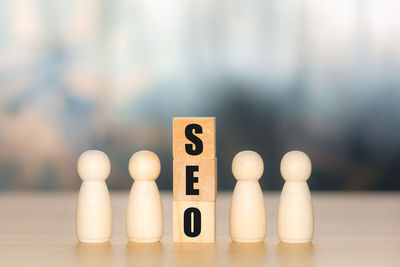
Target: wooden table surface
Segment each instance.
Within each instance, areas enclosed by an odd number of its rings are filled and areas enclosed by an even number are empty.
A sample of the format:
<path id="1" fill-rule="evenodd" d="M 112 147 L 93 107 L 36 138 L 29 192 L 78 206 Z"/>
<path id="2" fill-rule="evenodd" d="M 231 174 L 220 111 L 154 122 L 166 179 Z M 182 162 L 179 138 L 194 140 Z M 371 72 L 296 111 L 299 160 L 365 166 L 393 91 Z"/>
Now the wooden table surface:
<path id="1" fill-rule="evenodd" d="M 217 240 L 215 244 L 173 244 L 172 239 L 172 195 L 168 192 L 162 193 L 165 221 L 164 235 L 160 243 L 144 245 L 128 243 L 125 234 L 125 213 L 128 196 L 128 192 L 111 192 L 113 215 L 113 237 L 110 243 L 95 245 L 79 244 L 74 235 L 74 216 L 77 192 L 37 193 L 11 193 L 1 192 L 0 197 L 0 266 L 161 266 L 219 266 L 223 265 L 242 266 L 400 266 L 400 193 L 312 193 L 315 213 L 315 237 L 311 245 L 286 245 L 278 243 L 276 222 L 279 193 L 265 192 L 267 212 L 267 237 L 264 243 L 252 244 L 240 244 L 230 242 L 228 225 L 230 193 L 219 193 L 217 204 Z"/>

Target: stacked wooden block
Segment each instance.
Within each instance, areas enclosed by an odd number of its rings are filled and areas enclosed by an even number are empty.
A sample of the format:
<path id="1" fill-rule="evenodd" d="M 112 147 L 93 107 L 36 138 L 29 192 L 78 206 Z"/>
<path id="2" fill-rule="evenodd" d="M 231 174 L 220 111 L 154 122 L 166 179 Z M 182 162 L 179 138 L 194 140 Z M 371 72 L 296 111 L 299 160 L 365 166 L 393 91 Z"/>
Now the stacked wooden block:
<path id="1" fill-rule="evenodd" d="M 173 234 L 174 242 L 191 242 L 210 243 L 215 242 L 215 204 L 217 192 L 217 166 L 215 136 L 216 130 L 216 123 L 215 118 L 173 118 Z"/>

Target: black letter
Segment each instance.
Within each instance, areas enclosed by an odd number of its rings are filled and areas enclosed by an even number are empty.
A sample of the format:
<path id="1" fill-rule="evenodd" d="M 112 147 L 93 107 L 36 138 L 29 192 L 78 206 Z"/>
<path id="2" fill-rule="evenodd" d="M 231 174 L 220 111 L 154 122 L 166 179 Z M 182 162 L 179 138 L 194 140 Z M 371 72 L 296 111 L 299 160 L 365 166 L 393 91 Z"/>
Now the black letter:
<path id="1" fill-rule="evenodd" d="M 195 237 L 198 236 L 201 232 L 201 215 L 200 211 L 196 208 L 192 207 L 185 210 L 184 215 L 184 232 L 187 236 L 191 237 Z M 193 214 L 193 232 L 192 229 L 192 225 L 191 214 Z"/>
<path id="2" fill-rule="evenodd" d="M 185 148 L 187 153 L 190 155 L 198 155 L 202 153 L 203 149 L 203 144 L 200 138 L 193 134 L 193 129 L 195 133 L 200 134 L 202 133 L 202 128 L 200 125 L 196 124 L 190 124 L 186 126 L 185 131 L 185 135 L 187 139 L 195 144 L 195 149 L 193 149 L 193 145 L 191 144 L 185 144 Z"/>
<path id="3" fill-rule="evenodd" d="M 200 169 L 199 168 L 198 166 L 186 166 L 186 195 L 199 195 L 199 191 L 198 189 L 194 189 L 194 183 L 198 183 L 198 177 L 194 177 L 194 172 L 196 172 Z"/>

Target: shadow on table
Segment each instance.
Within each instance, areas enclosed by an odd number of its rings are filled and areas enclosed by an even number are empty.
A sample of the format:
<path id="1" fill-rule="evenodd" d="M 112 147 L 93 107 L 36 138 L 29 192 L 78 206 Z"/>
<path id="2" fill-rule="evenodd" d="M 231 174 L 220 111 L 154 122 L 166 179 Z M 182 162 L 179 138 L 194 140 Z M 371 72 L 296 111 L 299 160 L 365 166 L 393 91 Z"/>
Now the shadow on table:
<path id="1" fill-rule="evenodd" d="M 262 266 L 266 266 L 267 248 L 265 242 L 251 243 L 245 243 L 231 242 L 229 249 L 229 261 L 231 266 L 256 266 L 254 267 Z"/>
<path id="2" fill-rule="evenodd" d="M 215 244 L 197 243 L 184 243 L 180 244 L 178 243 L 174 243 L 173 248 L 173 266 L 191 267 L 195 267 L 200 266 L 198 267 L 211 266 L 216 266 L 216 251 Z"/>
<path id="3" fill-rule="evenodd" d="M 300 244 L 291 244 L 280 242 L 277 248 L 277 254 L 279 266 L 289 266 L 287 267 L 294 266 L 298 267 L 305 266 L 312 266 L 313 260 L 314 251 L 314 247 L 312 243 Z"/>
<path id="4" fill-rule="evenodd" d="M 128 242 L 126 249 L 126 259 L 127 265 L 125 266 L 131 267 L 136 266 L 134 267 L 141 266 L 161 266 L 163 262 L 163 246 L 161 242 L 149 243 L 140 243 Z"/>
<path id="5" fill-rule="evenodd" d="M 111 267 L 111 260 L 112 248 L 110 242 L 102 243 L 85 243 L 79 242 L 76 246 L 76 266 L 81 267 Z"/>

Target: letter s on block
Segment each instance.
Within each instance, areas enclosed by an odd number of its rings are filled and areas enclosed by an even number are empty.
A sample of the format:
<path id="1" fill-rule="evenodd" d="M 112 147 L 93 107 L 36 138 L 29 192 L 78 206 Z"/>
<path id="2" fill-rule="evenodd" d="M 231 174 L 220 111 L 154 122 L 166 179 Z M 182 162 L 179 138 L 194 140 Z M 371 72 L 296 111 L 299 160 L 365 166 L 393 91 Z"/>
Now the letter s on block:
<path id="1" fill-rule="evenodd" d="M 185 135 L 187 139 L 193 143 L 194 144 L 185 144 L 185 149 L 188 154 L 193 156 L 201 154 L 203 151 L 203 144 L 201 139 L 194 134 L 195 133 L 197 134 L 201 134 L 202 132 L 202 128 L 200 125 L 196 124 L 190 124 L 186 126 L 185 131 Z M 193 146 L 195 146 L 195 149 L 193 149 Z M 194 133 L 193 134 L 193 129 L 194 131 Z"/>

